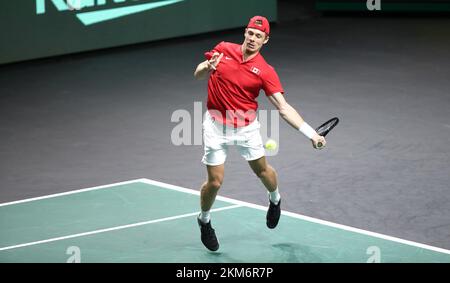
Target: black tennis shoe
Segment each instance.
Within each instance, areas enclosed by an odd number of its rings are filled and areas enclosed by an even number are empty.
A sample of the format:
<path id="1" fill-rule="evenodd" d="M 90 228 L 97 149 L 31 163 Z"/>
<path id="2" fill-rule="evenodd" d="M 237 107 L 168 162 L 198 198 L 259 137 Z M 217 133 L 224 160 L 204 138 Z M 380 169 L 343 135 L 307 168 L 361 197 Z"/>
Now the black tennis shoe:
<path id="1" fill-rule="evenodd" d="M 212 251 L 217 251 L 219 248 L 219 243 L 215 234 L 215 230 L 213 229 L 211 225 L 211 220 L 207 223 L 203 223 L 199 218 L 197 218 L 198 224 L 200 228 L 201 232 L 201 240 L 205 247 Z"/>
<path id="2" fill-rule="evenodd" d="M 271 229 L 274 229 L 277 225 L 278 224 L 281 212 L 281 208 L 280 203 L 281 205 L 281 201 L 280 199 L 277 205 L 276 205 L 271 201 L 269 200 L 270 203 L 269 206 L 267 213 L 266 220 L 267 227 Z"/>

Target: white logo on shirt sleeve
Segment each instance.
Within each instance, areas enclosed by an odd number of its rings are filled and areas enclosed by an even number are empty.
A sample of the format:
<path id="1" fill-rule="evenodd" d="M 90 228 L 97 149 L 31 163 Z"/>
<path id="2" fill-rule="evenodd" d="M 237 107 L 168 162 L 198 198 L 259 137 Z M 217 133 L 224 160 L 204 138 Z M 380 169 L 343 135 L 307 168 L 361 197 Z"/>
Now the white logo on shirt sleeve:
<path id="1" fill-rule="evenodd" d="M 252 72 L 258 75 L 260 74 L 260 70 L 258 68 L 254 67 L 252 67 L 251 70 Z"/>

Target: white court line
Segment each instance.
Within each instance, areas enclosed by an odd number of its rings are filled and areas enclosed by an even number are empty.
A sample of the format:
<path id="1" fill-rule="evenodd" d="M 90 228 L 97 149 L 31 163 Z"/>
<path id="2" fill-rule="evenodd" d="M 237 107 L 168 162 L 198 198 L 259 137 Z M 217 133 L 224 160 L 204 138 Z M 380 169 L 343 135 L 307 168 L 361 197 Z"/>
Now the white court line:
<path id="1" fill-rule="evenodd" d="M 47 195 L 39 197 L 31 198 L 15 201 L 3 203 L 0 204 L 0 207 L 22 203 L 39 200 L 67 195 L 73 194 L 102 189 L 118 186 L 123 185 L 130 184 L 138 182 L 145 182 L 149 179 L 135 179 L 137 180 L 133 180 L 116 183 L 105 185 L 88 188 L 76 190 L 69 191 L 61 193 Z"/>
<path id="2" fill-rule="evenodd" d="M 383 239 L 408 245 L 426 249 L 441 253 L 450 254 L 450 250 L 449 250 L 411 241 L 361 229 L 323 220 L 282 210 L 282 214 L 284 215 L 303 220 L 345 230 Z M 38 200 L 89 191 L 133 183 L 140 182 L 165 188 L 177 191 L 196 195 L 200 195 L 199 191 L 194 190 L 148 179 L 142 178 L 118 183 L 77 190 L 33 198 L 16 201 L 0 204 L 0 207 L 3 206 Z M 235 204 L 260 210 L 267 210 L 267 207 L 262 206 L 229 198 L 220 196 L 217 196 L 217 199 L 223 201 Z"/>
<path id="3" fill-rule="evenodd" d="M 120 230 L 135 227 L 156 223 L 178 219 L 183 218 L 190 217 L 198 215 L 199 211 L 191 213 L 175 216 L 169 217 L 153 220 L 131 224 L 119 226 L 103 229 L 86 232 L 59 237 L 52 238 L 44 240 L 37 241 L 26 243 L 10 246 L 0 248 L 0 251 L 10 250 L 12 249 L 24 247 L 46 243 L 52 242 L 84 236 L 97 234 L 107 232 Z M 241 205 L 233 205 L 230 206 L 214 209 L 211 211 L 219 211 L 231 209 L 241 207 Z"/>
<path id="4" fill-rule="evenodd" d="M 378 233 L 365 230 L 319 219 L 299 214 L 286 211 L 283 210 L 282 213 L 284 215 L 303 220 L 323 225 L 340 229 L 370 236 L 404 244 L 443 253 L 450 255 L 450 250 L 445 249 L 432 246 L 403 239 Z M 152 180 L 148 179 L 141 179 L 141 182 L 144 182 L 148 184 L 157 186 L 190 194 L 199 195 L 199 191 L 194 190 L 181 187 Z M 267 207 L 220 196 L 218 195 L 216 199 L 234 204 L 261 210 L 267 211 Z"/>

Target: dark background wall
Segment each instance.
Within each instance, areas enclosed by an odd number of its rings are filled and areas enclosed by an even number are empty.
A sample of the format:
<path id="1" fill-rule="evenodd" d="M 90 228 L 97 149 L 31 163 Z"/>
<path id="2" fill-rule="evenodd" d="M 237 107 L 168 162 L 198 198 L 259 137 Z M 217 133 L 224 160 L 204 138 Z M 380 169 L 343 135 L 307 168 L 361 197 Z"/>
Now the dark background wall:
<path id="1" fill-rule="evenodd" d="M 166 1 L 142 0 L 138 1 L 126 0 L 83 0 L 86 6 L 78 10 L 69 10 L 65 0 L 28 0 L 24 1 L 0 1 L 0 64 L 50 56 L 64 54 L 169 38 L 231 28 L 240 27 L 254 14 L 263 14 L 272 21 L 277 20 L 277 0 L 271 0 L 194 0 L 178 0 Z M 162 6 L 121 17 L 116 16 L 130 7 L 148 7 L 157 4 Z M 102 21 L 103 17 L 113 17 L 117 17 Z"/>
<path id="2" fill-rule="evenodd" d="M 446 0 L 379 0 L 381 10 L 378 12 L 409 12 L 413 11 L 418 12 L 435 12 L 450 11 L 450 1 Z M 367 11 L 367 0 L 316 0 L 316 8 L 320 11 Z M 375 0 L 372 0 L 368 3 L 375 3 Z"/>
<path id="3" fill-rule="evenodd" d="M 273 22 L 280 22 L 298 19 L 305 19 L 323 15 L 330 12 L 364 12 L 369 15 L 397 12 L 450 12 L 450 0 L 381 0 L 381 11 L 367 11 L 366 0 L 306 0 L 302 1 L 286 0 L 226 0 L 71 0 L 83 2 L 80 10 L 70 10 L 65 0 L 27 0 L 25 1 L 0 1 L 0 64 L 52 56 L 133 44 L 240 27 L 254 14 L 263 14 Z M 147 9 L 141 12 L 123 10 L 131 7 Z M 131 14 L 119 17 L 120 13 Z M 279 6 L 283 6 L 281 14 L 279 12 Z"/>

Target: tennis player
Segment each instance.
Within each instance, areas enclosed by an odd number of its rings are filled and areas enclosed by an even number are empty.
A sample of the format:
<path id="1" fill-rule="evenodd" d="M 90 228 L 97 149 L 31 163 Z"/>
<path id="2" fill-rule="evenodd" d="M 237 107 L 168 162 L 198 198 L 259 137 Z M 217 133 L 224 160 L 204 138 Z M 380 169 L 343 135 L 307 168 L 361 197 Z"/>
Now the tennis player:
<path id="1" fill-rule="evenodd" d="M 256 116 L 258 105 L 256 100 L 261 88 L 287 123 L 310 139 L 314 148 L 319 149 L 326 145 L 324 137 L 318 135 L 314 129 L 307 124 L 295 109 L 288 104 L 284 96 L 284 91 L 277 74 L 274 68 L 268 64 L 260 53 L 261 48 L 269 41 L 270 27 L 268 20 L 260 15 L 251 18 L 245 30 L 243 44 L 237 44 L 226 42 L 221 42 L 211 50 L 205 53 L 206 60 L 198 65 L 194 73 L 196 79 L 208 79 L 207 111 L 204 118 L 203 127 L 204 153 L 202 161 L 206 166 L 208 178 L 201 187 L 201 211 L 197 218 L 201 233 L 201 241 L 209 250 L 216 251 L 219 247 L 219 243 L 211 224 L 210 210 L 213 204 L 224 177 L 224 166 L 229 144 L 235 144 L 242 157 L 246 159 L 254 173 L 258 176 L 268 191 L 269 199 L 269 205 L 266 217 L 266 226 L 271 229 L 276 227 L 279 221 L 281 210 L 281 199 L 277 182 L 277 173 L 266 161 L 262 139 L 259 131 L 260 125 Z"/>

